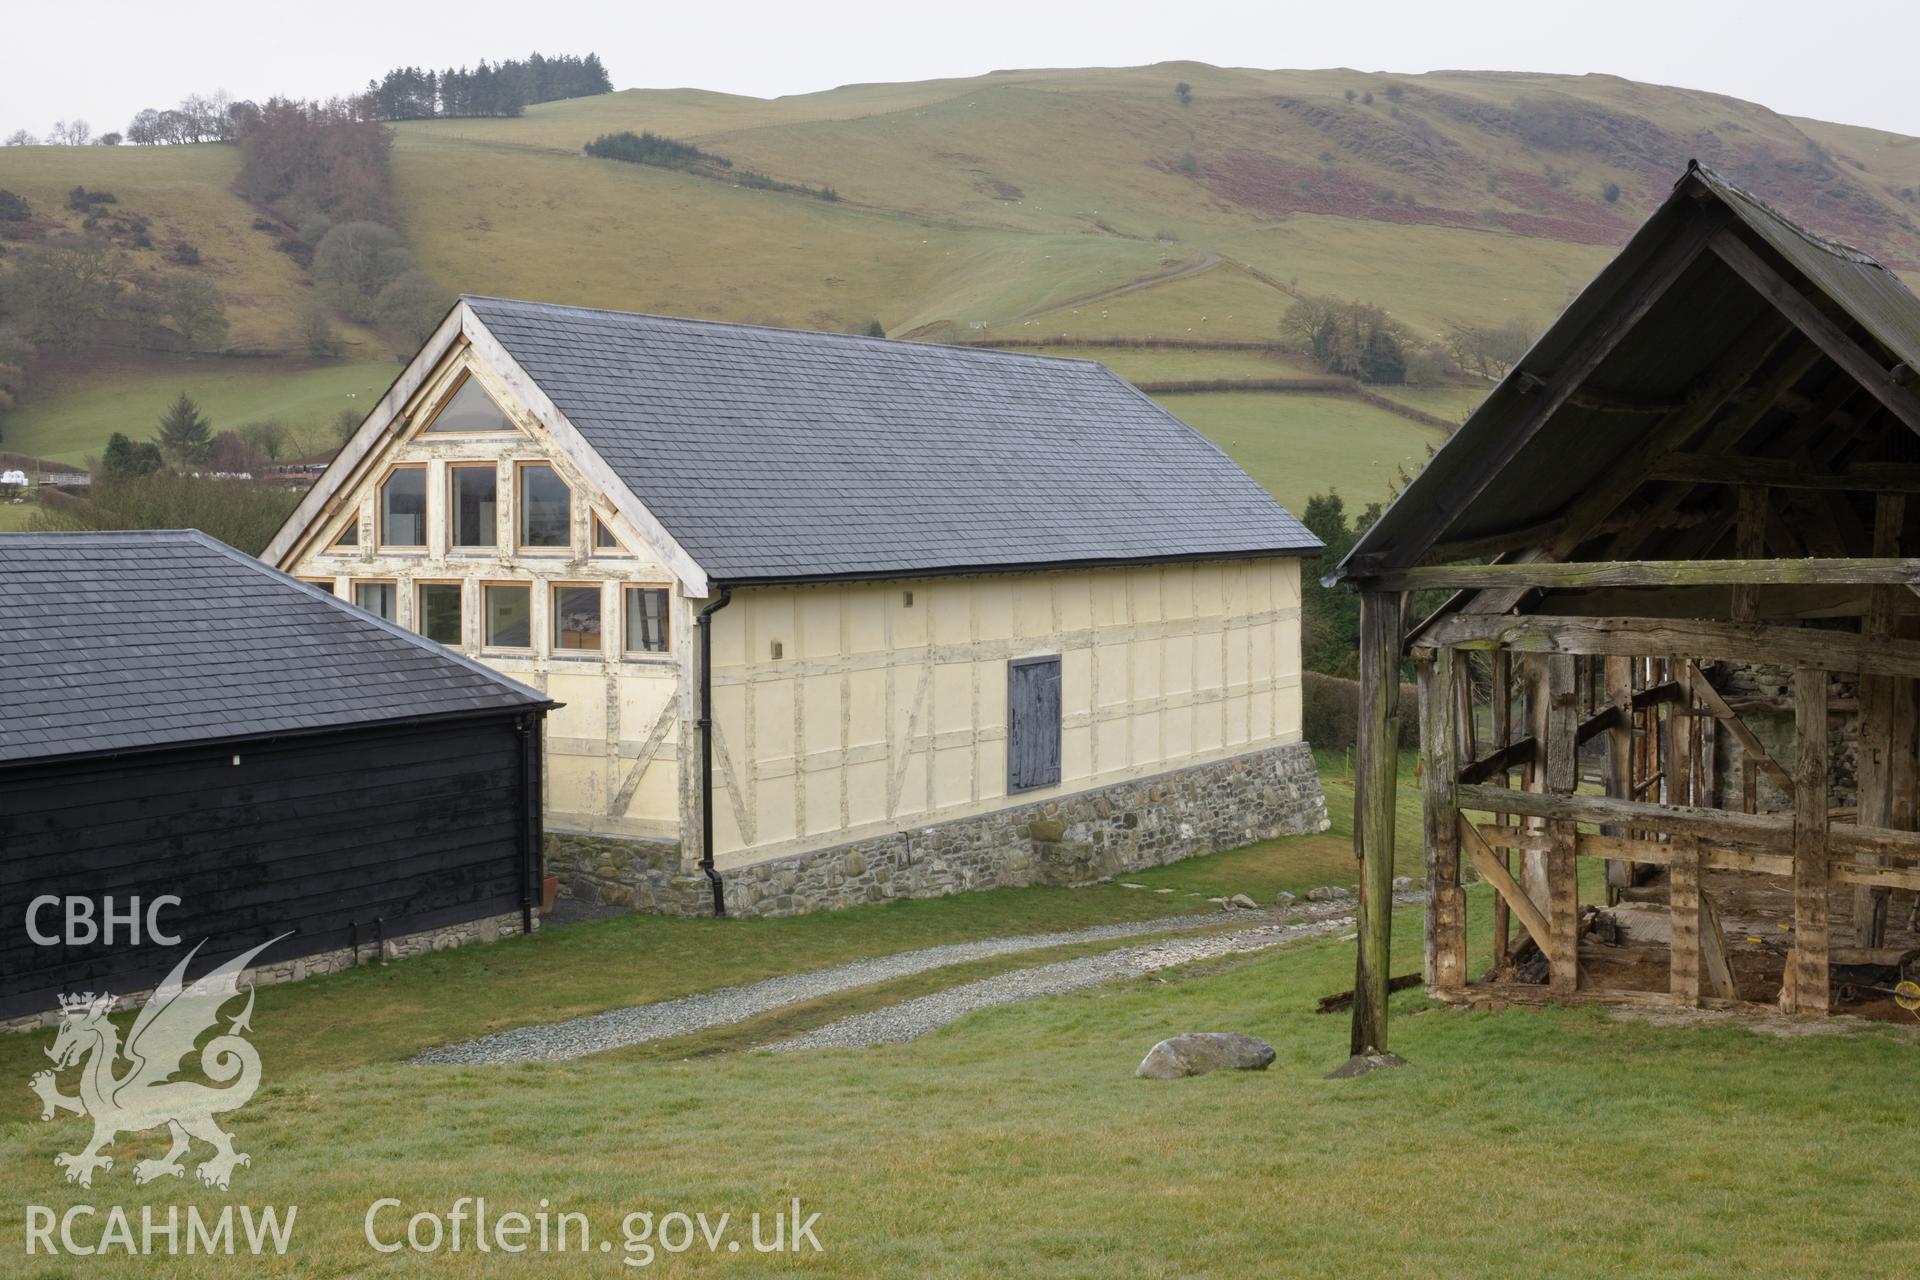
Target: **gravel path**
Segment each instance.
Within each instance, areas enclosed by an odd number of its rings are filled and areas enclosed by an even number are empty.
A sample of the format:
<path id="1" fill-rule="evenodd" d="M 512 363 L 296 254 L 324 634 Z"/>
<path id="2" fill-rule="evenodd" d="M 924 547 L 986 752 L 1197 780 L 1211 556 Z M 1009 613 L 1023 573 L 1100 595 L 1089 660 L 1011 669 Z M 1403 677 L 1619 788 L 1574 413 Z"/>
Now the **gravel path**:
<path id="1" fill-rule="evenodd" d="M 1337 932 L 1353 925 L 1349 902 L 1325 904 L 1336 912 L 1298 923 L 1273 923 L 1195 938 L 1172 939 L 1005 973 L 884 1008 L 844 1018 L 790 1038 L 760 1046 L 769 1051 L 840 1047 L 859 1047 L 910 1040 L 977 1010 L 1062 993 L 1213 957 L 1262 950 L 1299 939 Z M 1396 895 L 1396 903 L 1418 901 L 1419 894 Z"/>
<path id="2" fill-rule="evenodd" d="M 938 968 L 1026 951 L 1155 933 L 1211 929 L 1234 919 L 1216 912 L 1097 926 L 1077 930 L 997 938 L 924 948 L 766 980 L 560 1022 L 517 1028 L 473 1040 L 427 1049 L 413 1060 L 420 1063 L 469 1064 L 568 1059 L 740 1022 L 781 1007 Z M 1308 913 L 1324 913 L 1339 923 L 1350 923 L 1351 902 L 1301 904 Z M 1275 918 L 1271 913 L 1235 913 L 1239 919 Z"/>

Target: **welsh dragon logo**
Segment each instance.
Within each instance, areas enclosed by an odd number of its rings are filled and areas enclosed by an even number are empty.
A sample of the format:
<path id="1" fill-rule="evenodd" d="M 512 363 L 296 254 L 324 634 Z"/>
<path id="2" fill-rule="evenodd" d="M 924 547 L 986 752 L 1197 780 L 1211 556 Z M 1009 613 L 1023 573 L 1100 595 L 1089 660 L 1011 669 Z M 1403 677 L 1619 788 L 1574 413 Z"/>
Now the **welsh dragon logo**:
<path id="1" fill-rule="evenodd" d="M 173 1144 L 163 1157 L 138 1161 L 132 1169 L 136 1183 L 144 1184 L 162 1176 L 184 1177 L 182 1162 L 195 1138 L 214 1147 L 213 1155 L 198 1165 L 196 1175 L 204 1185 L 227 1190 L 234 1168 L 252 1163 L 249 1156 L 234 1149 L 233 1135 L 223 1130 L 214 1117 L 243 1107 L 254 1095 L 261 1077 L 260 1058 L 243 1033 L 250 1030 L 254 991 L 249 985 L 246 1005 L 223 1032 L 199 1049 L 199 1071 L 222 1088 L 190 1080 L 175 1080 L 202 1034 L 219 1023 L 221 1007 L 239 995 L 239 976 L 262 950 L 281 939 L 275 937 L 187 984 L 186 970 L 203 943 L 196 945 L 149 997 L 127 1034 L 124 1048 L 110 1017 L 116 997 L 91 993 L 61 998 L 61 1020 L 54 1045 L 46 1051 L 56 1067 L 35 1073 L 29 1085 L 42 1101 L 43 1122 L 62 1110 L 93 1119 L 92 1139 L 80 1153 L 55 1155 L 55 1164 L 66 1170 L 66 1181 L 90 1188 L 95 1169 L 111 1170 L 114 1158 L 100 1153 L 120 1135 L 167 1127 Z M 60 1093 L 56 1073 L 82 1063 L 77 1097 Z"/>

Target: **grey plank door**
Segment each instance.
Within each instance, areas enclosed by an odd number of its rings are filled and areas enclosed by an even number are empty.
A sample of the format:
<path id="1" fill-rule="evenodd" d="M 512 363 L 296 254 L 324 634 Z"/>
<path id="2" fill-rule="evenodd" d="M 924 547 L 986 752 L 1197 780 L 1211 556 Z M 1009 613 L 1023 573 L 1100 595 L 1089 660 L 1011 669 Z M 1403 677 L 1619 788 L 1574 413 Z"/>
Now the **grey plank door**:
<path id="1" fill-rule="evenodd" d="M 1021 791 L 1055 785 L 1061 781 L 1061 660 L 1059 656 L 1013 659 L 1009 664 L 1008 762 L 1010 791 Z"/>

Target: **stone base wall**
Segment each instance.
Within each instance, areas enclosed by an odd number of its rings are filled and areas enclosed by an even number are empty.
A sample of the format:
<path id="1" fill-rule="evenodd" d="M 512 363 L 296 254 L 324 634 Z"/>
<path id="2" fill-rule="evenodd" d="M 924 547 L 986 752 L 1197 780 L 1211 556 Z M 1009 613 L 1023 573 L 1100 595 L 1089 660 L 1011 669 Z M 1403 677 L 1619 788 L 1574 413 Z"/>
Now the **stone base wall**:
<path id="1" fill-rule="evenodd" d="M 886 834 L 722 872 L 729 915 L 778 916 L 892 900 L 1012 886 L 1082 884 L 1272 837 L 1324 830 L 1330 824 L 1310 749 L 1304 741 L 1068 796 L 1012 806 L 987 814 Z M 677 848 L 611 838 L 549 833 L 547 871 L 560 877 L 563 890 L 591 900 L 680 915 L 711 915 L 711 892 L 697 868 L 684 867 Z"/>
<path id="2" fill-rule="evenodd" d="M 260 965 L 241 971 L 240 987 L 276 985 L 339 972 L 371 963 L 383 963 L 476 943 L 490 943 L 522 933 L 522 914 L 518 911 L 450 925 L 297 958 Z M 62 1016 L 57 1009 L 0 1021 L 0 1033 L 25 1031 L 56 1025 Z M 118 994 L 116 1008 L 126 1009 L 140 1006 L 153 992 L 149 990 Z M 534 932 L 539 930 L 539 918 L 535 913 Z"/>
<path id="3" fill-rule="evenodd" d="M 560 897 L 669 915 L 711 915 L 712 897 L 708 883 L 696 865 L 687 869 L 679 843 L 547 830 L 544 848 L 545 873 L 558 877 Z"/>

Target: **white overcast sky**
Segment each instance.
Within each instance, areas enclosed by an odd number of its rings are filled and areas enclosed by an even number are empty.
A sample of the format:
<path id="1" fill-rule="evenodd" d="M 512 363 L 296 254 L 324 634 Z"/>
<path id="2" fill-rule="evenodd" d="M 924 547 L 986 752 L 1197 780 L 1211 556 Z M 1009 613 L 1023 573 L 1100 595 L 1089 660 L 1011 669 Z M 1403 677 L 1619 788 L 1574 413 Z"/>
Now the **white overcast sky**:
<path id="1" fill-rule="evenodd" d="M 598 51 L 619 88 L 688 86 L 759 96 L 806 92 L 854 82 L 916 80 L 1019 67 L 1116 66 L 1187 58 L 1221 65 L 1294 68 L 1343 67 L 1404 73 L 1446 68 L 1602 73 L 1735 95 L 1784 112 L 1920 135 L 1920 0 L 1419 0 L 1097 0 L 785 0 L 691 0 L 667 5 L 654 0 L 464 0 L 452 5 L 411 0 L 322 0 L 318 3 L 93 0 L 78 6 L 8 0 L 0 27 L 0 135 L 21 128 L 43 135 L 55 119 L 84 118 L 99 132 L 121 128 L 141 106 L 168 106 L 187 93 L 225 88 L 238 97 L 323 96 L 344 92 L 395 65 L 445 66 L 526 54 Z"/>

